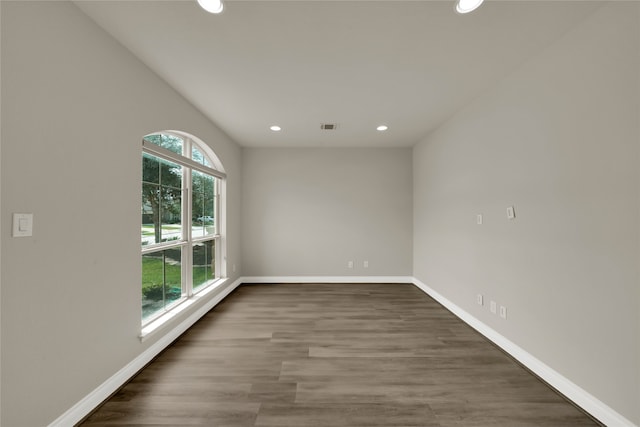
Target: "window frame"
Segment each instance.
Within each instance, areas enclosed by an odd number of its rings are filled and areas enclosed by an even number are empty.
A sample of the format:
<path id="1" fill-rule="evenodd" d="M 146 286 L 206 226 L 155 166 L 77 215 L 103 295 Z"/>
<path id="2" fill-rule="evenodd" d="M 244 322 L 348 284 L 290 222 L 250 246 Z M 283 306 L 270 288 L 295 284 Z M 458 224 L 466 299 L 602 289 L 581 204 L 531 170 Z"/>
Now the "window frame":
<path id="1" fill-rule="evenodd" d="M 199 293 L 226 279 L 226 266 L 224 265 L 225 253 L 223 233 L 223 203 L 222 196 L 225 186 L 226 174 L 214 167 L 221 167 L 221 163 L 209 148 L 194 137 L 181 132 L 171 131 L 152 132 L 142 139 L 142 158 L 145 154 L 174 163 L 182 167 L 181 202 L 181 238 L 174 240 L 145 245 L 141 245 L 141 256 L 173 248 L 180 248 L 181 252 L 180 266 L 181 270 L 181 297 L 146 318 L 141 318 L 141 324 L 143 328 L 172 312 L 175 308 Z M 214 233 L 193 238 L 193 219 L 192 212 L 193 208 L 192 175 L 193 170 L 214 177 L 214 189 L 213 193 L 214 209 Z M 194 290 L 193 279 L 193 252 L 194 244 L 208 242 L 213 240 L 215 273 L 214 277 Z M 182 155 L 145 140 L 149 135 L 169 135 L 183 140 Z M 192 159 L 194 148 L 198 150 L 213 167 L 198 162 Z"/>

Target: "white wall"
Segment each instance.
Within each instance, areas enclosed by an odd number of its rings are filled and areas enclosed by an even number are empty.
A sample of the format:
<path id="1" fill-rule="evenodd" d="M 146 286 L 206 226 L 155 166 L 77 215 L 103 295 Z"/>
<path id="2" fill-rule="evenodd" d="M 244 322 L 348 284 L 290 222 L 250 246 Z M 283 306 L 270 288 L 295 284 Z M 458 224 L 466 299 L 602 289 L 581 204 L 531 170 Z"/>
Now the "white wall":
<path id="1" fill-rule="evenodd" d="M 211 145 L 228 172 L 228 248 L 230 264 L 239 260 L 241 150 L 203 116 L 69 2 L 2 2 L 2 161 L 1 165 L 2 219 L 2 331 L 2 425 L 11 427 L 47 425 L 155 342 L 162 334 L 141 343 L 137 336 L 140 332 L 140 191 L 141 137 L 154 130 L 174 129 L 192 133 Z M 34 212 L 34 235 L 30 238 L 11 238 L 11 212 Z"/>
<path id="2" fill-rule="evenodd" d="M 412 271 L 412 172 L 411 149 L 268 149 L 244 148 L 243 153 L 243 189 L 242 246 L 243 272 L 245 276 L 410 276 Z M 354 269 L 347 269 L 348 260 L 354 260 Z M 369 261 L 369 268 L 362 268 L 365 260 Z"/>
<path id="3" fill-rule="evenodd" d="M 610 2 L 499 85 L 460 112 L 414 148 L 414 272 L 416 277 L 638 425 L 640 425 L 640 297 L 639 244 L 640 240 L 639 77 L 639 3 Z M 502 320 L 474 302 L 477 293 L 508 307 L 508 320 Z M 506 220 L 506 207 L 515 205 L 516 220 Z M 475 225 L 478 213 L 484 214 L 484 225 Z"/>

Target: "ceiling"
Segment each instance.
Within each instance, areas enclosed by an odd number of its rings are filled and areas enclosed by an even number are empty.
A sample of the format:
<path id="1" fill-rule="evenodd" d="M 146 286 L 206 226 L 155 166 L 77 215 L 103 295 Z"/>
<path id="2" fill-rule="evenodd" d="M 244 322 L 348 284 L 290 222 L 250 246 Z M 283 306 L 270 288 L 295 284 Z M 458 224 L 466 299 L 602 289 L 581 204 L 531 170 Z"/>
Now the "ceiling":
<path id="1" fill-rule="evenodd" d="M 454 113 L 560 37 L 597 8 L 599 3 L 591 1 L 488 1 L 473 13 L 463 16 L 454 12 L 454 0 L 440 1 L 328 1 L 256 1 L 226 0 L 223 14 L 214 15 L 204 12 L 194 0 L 168 0 L 108 1 L 75 1 L 79 8 L 132 52 L 239 144 L 250 147 L 411 147 Z M 336 123 L 336 130 L 321 130 L 320 123 Z M 390 127 L 385 133 L 374 128 L 382 122 Z M 268 129 L 273 123 L 281 126 L 283 131 L 273 132 Z"/>

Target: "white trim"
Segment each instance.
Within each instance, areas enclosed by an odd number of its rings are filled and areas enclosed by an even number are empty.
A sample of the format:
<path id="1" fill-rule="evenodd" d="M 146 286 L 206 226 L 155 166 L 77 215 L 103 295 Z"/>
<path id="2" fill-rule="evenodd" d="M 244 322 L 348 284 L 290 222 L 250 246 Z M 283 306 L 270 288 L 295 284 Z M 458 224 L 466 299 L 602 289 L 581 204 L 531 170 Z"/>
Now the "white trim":
<path id="1" fill-rule="evenodd" d="M 211 147 L 202 140 L 194 135 L 187 133 L 183 131 L 175 130 L 166 130 L 152 133 L 148 135 L 159 134 L 171 134 L 191 143 L 196 145 L 199 151 L 203 153 L 213 165 L 210 167 L 222 173 L 225 173 L 225 169 L 220 160 Z"/>
<path id="2" fill-rule="evenodd" d="M 408 276 L 254 276 L 252 277 L 241 277 L 223 289 L 208 302 L 173 329 L 169 331 L 150 347 L 49 425 L 49 427 L 64 427 L 75 424 L 80 421 L 116 391 L 156 356 L 204 315 L 241 284 L 250 283 L 398 283 L 411 283 L 433 298 L 470 326 L 497 345 L 565 396 L 607 426 L 626 427 L 639 427 L 604 403 L 473 316 L 416 278 Z"/>
<path id="3" fill-rule="evenodd" d="M 205 174 L 213 176 L 222 179 L 226 179 L 226 174 L 224 173 L 197 162 L 180 154 L 175 153 L 165 148 L 147 141 L 143 139 L 142 144 L 143 152 L 158 157 L 162 159 L 179 165 L 183 167 L 194 169 Z"/>
<path id="4" fill-rule="evenodd" d="M 413 282 L 417 287 L 430 296 L 466 323 L 517 360 L 557 390 L 563 395 L 598 420 L 608 426 L 625 427 L 638 427 L 638 426 L 592 395 L 526 351 L 455 304 L 416 278 L 413 278 Z"/>
<path id="5" fill-rule="evenodd" d="M 413 278 L 409 276 L 251 276 L 247 277 L 242 277 L 242 283 L 246 284 L 253 283 L 313 283 L 401 283 L 413 283 Z"/>
<path id="6" fill-rule="evenodd" d="M 224 289 L 220 292 L 225 293 L 224 285 L 228 279 L 220 279 L 201 289 L 200 289 L 195 293 L 188 297 L 184 297 L 162 314 L 147 324 L 143 325 L 139 338 L 143 342 L 165 326 L 169 321 L 183 312 L 203 298 L 216 290 Z M 228 294 L 228 291 L 223 297 Z"/>
<path id="7" fill-rule="evenodd" d="M 174 328 L 168 332 L 155 343 L 111 377 L 77 403 L 49 425 L 49 427 L 66 427 L 74 425 L 80 421 L 116 391 L 177 338 L 243 282 L 239 279 L 223 289 L 209 301 Z"/>

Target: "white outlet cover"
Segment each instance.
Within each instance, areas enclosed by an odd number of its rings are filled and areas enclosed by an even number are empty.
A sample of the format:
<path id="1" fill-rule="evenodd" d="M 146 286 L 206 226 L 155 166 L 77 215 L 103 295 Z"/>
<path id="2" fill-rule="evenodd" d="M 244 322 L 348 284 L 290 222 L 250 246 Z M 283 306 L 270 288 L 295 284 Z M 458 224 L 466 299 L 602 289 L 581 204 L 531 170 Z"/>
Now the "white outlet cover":
<path id="1" fill-rule="evenodd" d="M 483 296 L 482 294 L 478 294 L 477 297 L 477 304 L 482 306 L 483 304 Z"/>
<path id="2" fill-rule="evenodd" d="M 491 313 L 496 314 L 497 312 L 497 303 L 495 301 L 491 301 L 490 304 L 490 309 Z"/>
<path id="3" fill-rule="evenodd" d="M 504 306 L 500 306 L 500 313 L 499 313 L 501 318 L 506 319 L 507 317 L 507 308 Z"/>
<path id="4" fill-rule="evenodd" d="M 477 214 L 476 219 L 477 226 L 478 225 L 482 225 L 483 223 L 483 215 L 481 214 Z"/>
<path id="5" fill-rule="evenodd" d="M 509 206 L 508 208 L 507 206 L 507 218 L 510 219 L 515 219 L 515 211 L 513 206 Z"/>

